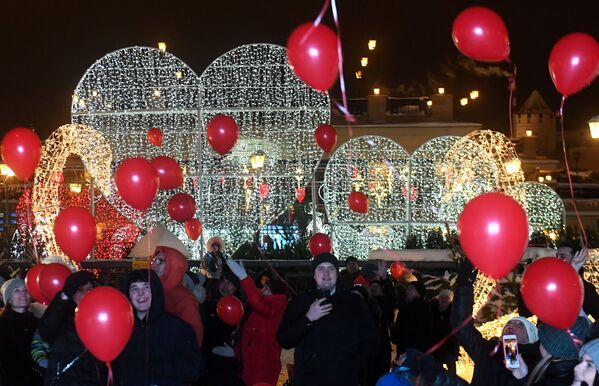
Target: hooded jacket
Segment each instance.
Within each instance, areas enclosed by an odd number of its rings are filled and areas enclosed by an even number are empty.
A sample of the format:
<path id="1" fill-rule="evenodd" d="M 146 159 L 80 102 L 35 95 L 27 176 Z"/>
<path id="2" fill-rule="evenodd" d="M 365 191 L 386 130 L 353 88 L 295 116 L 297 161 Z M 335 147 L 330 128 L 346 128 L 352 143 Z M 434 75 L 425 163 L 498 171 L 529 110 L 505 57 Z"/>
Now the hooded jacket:
<path id="1" fill-rule="evenodd" d="M 243 366 L 243 379 L 248 386 L 260 383 L 276 384 L 281 370 L 281 362 L 280 358 L 281 348 L 276 340 L 276 333 L 287 305 L 287 299 L 285 294 L 274 294 L 263 297 L 250 276 L 240 282 L 251 306 L 251 310 L 243 327 L 241 339 L 241 354 Z"/>
<path id="2" fill-rule="evenodd" d="M 50 353 L 48 365 L 44 380 L 44 385 L 67 386 L 96 386 L 100 384 L 106 384 L 107 378 L 106 365 L 98 360 L 85 348 L 76 331 L 74 319 L 76 304 L 72 299 L 64 300 L 60 297 L 62 292 L 58 292 L 50 304 L 39 323 L 39 333 L 41 338 L 50 345 Z M 70 362 L 72 364 L 68 369 L 64 370 Z M 63 371 L 59 376 L 56 381 L 57 373 Z"/>
<path id="3" fill-rule="evenodd" d="M 34 363 L 31 357 L 31 343 L 33 336 L 38 324 L 38 320 L 32 313 L 28 311 L 21 313 L 15 312 L 8 304 L 0 314 L 0 385 L 3 381 L 8 385 L 21 386 L 32 386 L 36 384 L 35 375 L 33 371 Z"/>
<path id="4" fill-rule="evenodd" d="M 151 306 L 144 319 L 139 319 L 134 310 L 135 320 L 131 337 L 116 361 L 116 373 L 119 384 L 125 386 L 143 386 L 147 385 L 180 386 L 192 383 L 199 378 L 204 369 L 204 361 L 191 326 L 180 319 L 164 311 L 164 295 L 161 283 L 155 272 L 149 271 L 150 275 L 149 282 L 152 295 Z M 136 270 L 128 276 L 126 291 L 126 295 L 129 299 L 129 286 L 133 283 L 141 280 L 133 280 Z M 147 270 L 137 270 L 137 277 L 142 273 L 147 277 Z"/>
<path id="5" fill-rule="evenodd" d="M 182 281 L 188 266 L 186 257 L 175 249 L 164 246 L 159 246 L 155 249 L 164 255 L 165 265 L 164 272 L 160 280 L 164 290 L 165 308 L 166 312 L 170 313 L 189 323 L 195 332 L 198 344 L 202 345 L 204 330 L 199 311 L 199 304 L 194 294 L 182 285 Z"/>

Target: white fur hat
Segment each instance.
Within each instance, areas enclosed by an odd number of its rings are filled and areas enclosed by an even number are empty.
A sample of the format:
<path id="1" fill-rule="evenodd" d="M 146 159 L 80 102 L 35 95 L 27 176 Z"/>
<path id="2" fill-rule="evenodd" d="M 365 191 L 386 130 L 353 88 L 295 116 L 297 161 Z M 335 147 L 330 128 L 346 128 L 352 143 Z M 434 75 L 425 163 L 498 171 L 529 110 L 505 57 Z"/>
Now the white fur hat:
<path id="1" fill-rule="evenodd" d="M 209 239 L 208 240 L 206 244 L 206 249 L 208 252 L 212 251 L 212 245 L 216 242 L 219 246 L 219 252 L 223 252 L 225 248 L 225 244 L 223 239 L 218 236 L 214 236 Z"/>
<path id="2" fill-rule="evenodd" d="M 175 249 L 181 253 L 186 257 L 190 257 L 191 253 L 179 238 L 169 231 L 165 225 L 161 224 L 157 224 L 144 236 L 139 240 L 131 251 L 128 256 L 131 257 L 145 258 L 153 256 L 157 246 L 166 246 Z"/>

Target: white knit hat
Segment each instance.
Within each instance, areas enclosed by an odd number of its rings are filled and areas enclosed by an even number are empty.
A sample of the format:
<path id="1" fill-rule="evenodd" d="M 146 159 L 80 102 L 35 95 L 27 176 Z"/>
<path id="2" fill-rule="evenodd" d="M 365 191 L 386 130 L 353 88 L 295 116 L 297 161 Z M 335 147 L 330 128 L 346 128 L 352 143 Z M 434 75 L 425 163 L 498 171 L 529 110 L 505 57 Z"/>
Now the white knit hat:
<path id="1" fill-rule="evenodd" d="M 157 224 L 144 236 L 139 240 L 131 251 L 128 256 L 133 257 L 145 258 L 153 256 L 157 246 L 166 246 L 177 250 L 186 257 L 190 257 L 191 253 L 179 238 L 169 231 L 165 225 L 161 224 Z"/>

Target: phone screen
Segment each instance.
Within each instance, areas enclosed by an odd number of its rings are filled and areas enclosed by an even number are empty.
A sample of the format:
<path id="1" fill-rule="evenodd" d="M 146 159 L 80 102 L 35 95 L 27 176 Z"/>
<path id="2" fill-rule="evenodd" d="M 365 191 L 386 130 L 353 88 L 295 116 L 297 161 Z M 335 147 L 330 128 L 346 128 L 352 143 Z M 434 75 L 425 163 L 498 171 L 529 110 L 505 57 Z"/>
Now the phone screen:
<path id="1" fill-rule="evenodd" d="M 503 335 L 503 342 L 504 356 L 505 364 L 506 368 L 519 368 L 518 354 L 518 350 L 517 337 L 514 335 Z"/>
<path id="2" fill-rule="evenodd" d="M 330 295 L 330 291 L 328 290 L 318 290 L 318 297 L 319 299 L 326 298 L 326 300 L 320 304 L 326 304 L 330 303 L 330 298 L 329 300 Z"/>

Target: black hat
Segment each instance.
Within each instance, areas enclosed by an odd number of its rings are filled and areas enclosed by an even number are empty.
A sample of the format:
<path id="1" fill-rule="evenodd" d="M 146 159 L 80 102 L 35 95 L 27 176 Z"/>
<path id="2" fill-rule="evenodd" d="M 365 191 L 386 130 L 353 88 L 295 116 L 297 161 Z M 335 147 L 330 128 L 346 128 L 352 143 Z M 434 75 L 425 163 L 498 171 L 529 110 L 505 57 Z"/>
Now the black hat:
<path id="1" fill-rule="evenodd" d="M 330 263 L 338 270 L 339 268 L 339 264 L 338 260 L 333 254 L 327 253 L 321 253 L 314 257 L 311 264 L 312 264 L 312 270 L 315 270 L 318 265 L 325 262 Z"/>
<path id="2" fill-rule="evenodd" d="M 347 264 L 353 261 L 357 262 L 358 261 L 356 257 L 352 256 L 350 256 L 345 259 L 345 264 L 347 267 Z"/>

